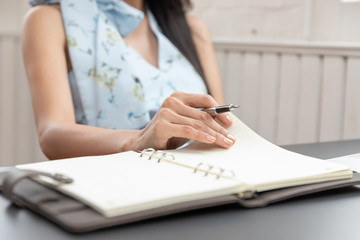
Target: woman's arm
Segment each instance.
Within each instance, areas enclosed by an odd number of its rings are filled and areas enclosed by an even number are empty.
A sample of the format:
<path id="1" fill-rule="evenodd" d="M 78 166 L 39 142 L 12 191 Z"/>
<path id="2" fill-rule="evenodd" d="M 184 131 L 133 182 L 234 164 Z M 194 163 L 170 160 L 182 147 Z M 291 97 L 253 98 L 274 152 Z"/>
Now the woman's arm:
<path id="1" fill-rule="evenodd" d="M 187 16 L 187 20 L 192 33 L 193 40 L 199 57 L 200 62 L 203 68 L 204 74 L 210 91 L 215 100 L 221 105 L 223 105 L 224 101 L 222 89 L 221 79 L 219 71 L 211 38 L 210 34 L 206 25 L 204 21 L 197 17 L 193 16 Z"/>
<path id="2" fill-rule="evenodd" d="M 40 144 L 43 151 L 49 159 L 65 158 L 78 156 L 106 154 L 130 150 L 140 150 L 144 148 L 151 147 L 158 149 L 164 149 L 172 138 L 176 137 L 192 139 L 207 143 L 215 143 L 224 147 L 230 147 L 234 140 L 232 136 L 228 135 L 227 131 L 204 112 L 198 110 L 193 107 L 212 107 L 218 105 L 214 99 L 207 95 L 186 94 L 177 92 L 165 100 L 161 108 L 145 129 L 141 130 L 112 130 L 76 124 L 70 88 L 68 80 L 68 65 L 66 59 L 67 47 L 65 33 L 59 6 L 42 6 L 31 9 L 25 20 L 23 35 L 23 56 L 31 93 Z M 231 124 L 224 115 L 217 118 L 225 124 Z"/>
<path id="3" fill-rule="evenodd" d="M 75 124 L 75 120 L 74 111 L 70 89 L 68 81 L 68 65 L 66 59 L 66 39 L 61 16 L 60 10 L 58 6 L 42 6 L 31 9 L 26 17 L 23 32 L 23 56 L 27 75 L 31 92 L 32 100 L 39 137 L 40 145 L 44 153 L 51 159 L 118 152 L 128 150 L 126 138 L 136 134 L 136 131 L 124 131 L 120 132 Z"/>

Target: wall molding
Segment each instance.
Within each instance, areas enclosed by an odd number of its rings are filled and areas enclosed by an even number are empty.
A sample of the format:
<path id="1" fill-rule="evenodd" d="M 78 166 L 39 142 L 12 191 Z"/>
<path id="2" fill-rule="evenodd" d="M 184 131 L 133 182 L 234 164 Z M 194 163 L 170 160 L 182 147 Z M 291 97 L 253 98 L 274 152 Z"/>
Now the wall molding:
<path id="1" fill-rule="evenodd" d="M 227 38 L 214 38 L 213 41 L 215 49 L 221 51 L 239 51 L 259 53 L 259 52 L 268 53 L 279 53 L 297 54 L 318 55 L 339 56 L 343 56 L 360 57 L 360 44 L 356 42 L 318 42 L 296 41 L 255 41 L 243 40 Z"/>

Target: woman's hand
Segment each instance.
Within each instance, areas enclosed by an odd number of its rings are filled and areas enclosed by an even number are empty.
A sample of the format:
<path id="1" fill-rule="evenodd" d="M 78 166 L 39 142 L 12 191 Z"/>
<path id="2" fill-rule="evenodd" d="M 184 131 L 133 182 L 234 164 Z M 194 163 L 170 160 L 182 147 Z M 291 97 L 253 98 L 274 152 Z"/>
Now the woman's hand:
<path id="1" fill-rule="evenodd" d="M 209 95 L 201 94 L 189 94 L 181 92 L 175 92 L 165 100 L 160 109 L 149 123 L 139 134 L 140 136 L 133 142 L 138 150 L 151 147 L 157 149 L 164 149 L 173 144 L 168 143 L 173 139 L 184 138 L 194 140 L 205 143 L 215 143 L 225 148 L 230 148 L 236 139 L 222 126 L 214 120 L 214 118 L 207 113 L 195 108 L 206 108 L 218 106 L 217 102 Z M 226 126 L 230 126 L 232 122 L 230 118 L 225 114 L 216 115 L 217 120 Z"/>

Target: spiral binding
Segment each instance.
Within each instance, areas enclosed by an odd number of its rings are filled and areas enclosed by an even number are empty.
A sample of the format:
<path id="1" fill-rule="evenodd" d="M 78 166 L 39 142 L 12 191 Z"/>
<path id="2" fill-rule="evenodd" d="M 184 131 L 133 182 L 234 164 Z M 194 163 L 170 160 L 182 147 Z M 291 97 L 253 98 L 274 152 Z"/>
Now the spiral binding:
<path id="1" fill-rule="evenodd" d="M 157 160 L 158 164 L 161 160 L 168 160 L 172 161 L 176 159 L 175 158 L 172 154 L 164 152 L 165 151 L 156 150 L 152 148 L 148 148 L 143 150 L 142 150 L 140 154 L 140 157 L 143 157 L 144 155 L 148 156 L 148 160 L 152 160 L 152 158 L 158 159 Z"/>
<path id="2" fill-rule="evenodd" d="M 235 175 L 234 171 L 224 169 L 224 168 L 214 166 L 214 165 L 207 164 L 200 162 L 194 169 L 193 173 L 204 172 L 204 176 L 209 176 L 207 175 L 212 174 L 216 176 L 216 179 L 219 179 L 221 177 L 226 177 L 231 178 L 235 177 Z M 140 152 L 140 157 L 147 156 L 148 160 L 157 159 L 158 163 L 164 160 L 170 161 L 174 161 L 175 159 L 174 155 L 160 150 L 156 150 L 152 148 L 146 148 Z"/>
<path id="3" fill-rule="evenodd" d="M 227 177 L 231 178 L 235 177 L 235 172 L 231 170 L 227 170 L 223 168 L 208 164 L 205 164 L 201 162 L 195 168 L 193 172 L 194 173 L 200 172 L 204 172 L 204 176 L 208 176 L 211 173 L 216 175 L 216 179 L 218 179 L 221 177 Z M 204 166 L 206 169 L 200 167 Z M 217 174 L 216 172 L 217 170 Z M 211 171 L 212 170 L 214 171 Z"/>

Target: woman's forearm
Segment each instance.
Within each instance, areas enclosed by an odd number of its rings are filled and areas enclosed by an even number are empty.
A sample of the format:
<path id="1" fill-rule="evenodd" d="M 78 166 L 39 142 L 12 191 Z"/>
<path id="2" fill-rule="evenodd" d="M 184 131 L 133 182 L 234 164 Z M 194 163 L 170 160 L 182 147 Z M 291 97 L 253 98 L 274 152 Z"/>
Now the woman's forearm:
<path id="1" fill-rule="evenodd" d="M 48 124 L 41 132 L 39 136 L 40 145 L 45 155 L 50 159 L 57 159 L 93 155 L 99 155 L 108 154 L 132 150 L 136 150 L 136 144 L 134 140 L 138 138 L 140 131 L 138 130 L 118 130 L 106 129 L 72 123 L 54 122 Z"/>
<path id="2" fill-rule="evenodd" d="M 223 127 L 231 125 L 231 119 L 225 114 L 220 114 L 216 116 L 217 122 L 207 113 L 198 109 L 200 107 L 213 107 L 218 105 L 214 99 L 209 95 L 201 94 L 191 94 L 179 92 L 175 92 L 166 99 L 159 110 L 145 128 L 141 130 L 113 130 L 77 124 L 70 121 L 59 121 L 40 119 L 38 123 L 39 138 L 42 149 L 49 159 L 54 159 L 94 155 L 108 154 L 132 150 L 141 150 L 147 148 L 162 149 L 166 149 L 173 139 L 184 138 L 210 144 L 214 143 L 225 148 L 231 147 L 236 139 Z"/>

